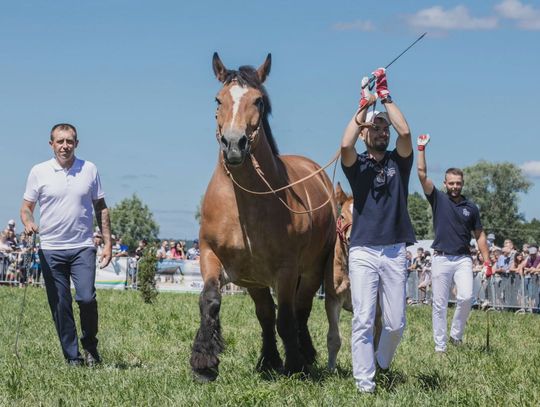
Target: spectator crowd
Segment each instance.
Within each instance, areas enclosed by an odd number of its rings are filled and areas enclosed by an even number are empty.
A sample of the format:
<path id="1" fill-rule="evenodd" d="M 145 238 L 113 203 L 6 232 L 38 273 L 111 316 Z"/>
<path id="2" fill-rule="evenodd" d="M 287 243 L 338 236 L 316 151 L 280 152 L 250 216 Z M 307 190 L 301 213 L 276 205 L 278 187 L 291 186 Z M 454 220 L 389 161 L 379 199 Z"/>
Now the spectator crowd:
<path id="1" fill-rule="evenodd" d="M 0 233 L 0 283 L 9 284 L 17 284 L 23 286 L 28 283 L 41 284 L 41 270 L 37 253 L 40 246 L 38 241 L 32 249 L 32 242 L 23 232 L 17 235 L 15 220 L 11 219 Z M 194 239 L 192 247 L 186 249 L 186 242 L 182 240 L 164 240 L 157 242 L 159 246 L 156 252 L 158 261 L 171 260 L 199 260 L 200 253 L 198 239 Z M 144 251 L 148 245 L 148 241 L 144 239 L 140 240 L 135 250 L 129 250 L 121 236 L 111 235 L 113 258 L 128 257 L 130 274 L 130 280 L 136 272 L 137 262 L 143 255 Z M 97 227 L 92 237 L 97 251 L 98 259 L 104 246 L 103 236 Z"/>
<path id="2" fill-rule="evenodd" d="M 501 247 L 495 245 L 495 235 L 491 233 L 487 237 L 490 253 L 490 267 L 484 266 L 484 260 L 472 239 L 470 249 L 473 260 L 473 274 L 480 277 L 481 285 L 478 306 L 500 309 L 508 302 L 520 302 L 515 294 L 509 294 L 505 287 L 514 282 L 516 276 L 520 276 L 524 282 L 520 298 L 525 299 L 520 304 L 522 309 L 529 310 L 537 308 L 540 301 L 538 290 L 538 282 L 540 274 L 540 257 L 537 244 L 523 244 L 519 250 L 510 239 L 506 239 Z M 41 284 L 41 270 L 37 253 L 39 249 L 39 243 L 32 249 L 32 243 L 23 232 L 18 235 L 16 231 L 16 222 L 11 218 L 0 234 L 0 282 L 22 286 L 28 283 Z M 420 303 L 431 304 L 431 272 L 432 252 L 427 248 L 418 247 L 415 255 L 407 250 L 407 267 L 409 274 L 408 292 L 416 291 L 417 295 L 408 297 L 408 304 Z M 199 260 L 200 252 L 198 239 L 195 239 L 189 250 L 184 240 L 163 240 L 159 242 L 156 256 L 159 262 L 170 260 Z M 131 251 L 123 242 L 122 237 L 111 235 L 113 257 L 129 257 L 129 278 L 133 283 L 136 272 L 137 263 L 149 243 L 142 238 L 135 249 Z M 103 246 L 103 237 L 97 228 L 93 237 L 98 259 Z"/>
<path id="3" fill-rule="evenodd" d="M 39 283 L 41 279 L 41 270 L 37 253 L 39 249 L 39 244 L 32 248 L 31 242 L 23 232 L 18 237 L 16 231 L 16 222 L 12 219 L 8 221 L 7 225 L 0 233 L 0 282 L 17 283 L 22 287 L 27 283 Z"/>

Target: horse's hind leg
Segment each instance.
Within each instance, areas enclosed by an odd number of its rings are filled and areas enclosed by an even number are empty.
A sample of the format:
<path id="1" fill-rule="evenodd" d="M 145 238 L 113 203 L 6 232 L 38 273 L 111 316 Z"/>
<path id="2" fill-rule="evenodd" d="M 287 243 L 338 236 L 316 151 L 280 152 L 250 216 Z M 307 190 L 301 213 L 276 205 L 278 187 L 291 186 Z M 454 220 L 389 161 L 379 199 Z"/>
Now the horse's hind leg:
<path id="1" fill-rule="evenodd" d="M 340 316 L 343 301 L 336 293 L 331 281 L 330 279 L 330 284 L 326 284 L 325 297 L 325 309 L 328 321 L 327 345 L 328 353 L 328 368 L 330 371 L 334 371 L 336 367 L 338 353 L 341 347 L 341 338 L 339 326 Z"/>
<path id="2" fill-rule="evenodd" d="M 275 305 L 269 288 L 249 288 L 248 291 L 255 304 L 256 314 L 262 330 L 262 345 L 261 354 L 257 364 L 257 370 L 261 371 L 278 370 L 284 367 L 277 348 L 276 339 L 276 316 Z"/>
<path id="3" fill-rule="evenodd" d="M 221 332 L 219 314 L 221 302 L 221 297 L 219 279 L 221 268 L 220 262 L 212 252 L 201 252 L 201 271 L 204 281 L 204 287 L 199 299 L 200 316 L 201 318 L 200 325 L 193 344 L 190 362 L 195 378 L 201 381 L 212 381 L 217 378 L 219 361 L 218 355 L 222 352 L 224 347 Z"/>
<path id="4" fill-rule="evenodd" d="M 374 351 L 377 351 L 378 349 L 380 338 L 382 331 L 382 311 L 380 303 L 380 294 L 378 294 L 377 301 L 375 320 L 374 333 Z"/>

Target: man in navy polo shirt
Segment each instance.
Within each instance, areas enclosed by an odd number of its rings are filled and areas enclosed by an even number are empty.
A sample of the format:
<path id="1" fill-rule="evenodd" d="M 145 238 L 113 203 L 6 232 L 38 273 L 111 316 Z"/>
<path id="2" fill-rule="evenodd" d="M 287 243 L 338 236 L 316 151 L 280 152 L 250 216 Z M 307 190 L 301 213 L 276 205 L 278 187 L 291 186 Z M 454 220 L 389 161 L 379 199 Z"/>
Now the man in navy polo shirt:
<path id="1" fill-rule="evenodd" d="M 359 392 L 373 392 L 375 388 L 375 374 L 377 368 L 388 369 L 403 333 L 405 324 L 406 284 L 407 277 L 406 262 L 406 245 L 416 242 L 407 208 L 408 186 L 413 160 L 413 151 L 409 126 L 401 112 L 389 95 L 385 70 L 381 68 L 375 71 L 377 94 L 386 108 L 386 113 L 371 111 L 367 113 L 368 109 L 376 100 L 375 96 L 370 94 L 367 87 L 363 89 L 359 108 L 346 128 L 342 139 L 341 150 L 342 168 L 350 183 L 354 198 L 352 231 L 350 239 L 349 268 L 353 309 L 352 332 L 353 375 Z M 381 336 L 378 343 L 374 344 L 374 330 L 377 299 L 378 295 L 383 316 Z M 395 150 L 387 151 L 390 140 L 390 124 L 398 134 Z M 359 155 L 354 147 L 360 135 L 365 144 L 367 150 Z M 367 84 L 368 78 L 362 78 L 362 85 Z"/>
<path id="2" fill-rule="evenodd" d="M 489 266 L 489 250 L 486 236 L 482 228 L 479 211 L 476 205 L 461 194 L 464 183 L 462 170 L 455 168 L 446 170 L 444 184 L 447 193 L 438 190 L 427 176 L 427 168 L 425 156 L 425 147 L 430 139 L 429 135 L 423 134 L 418 137 L 417 142 L 419 152 L 417 163 L 418 175 L 424 192 L 432 208 L 435 237 L 432 247 L 435 253 L 432 263 L 432 282 L 433 298 L 432 317 L 435 351 L 442 353 L 446 352 L 447 310 L 449 293 L 454 281 L 457 291 L 457 304 L 450 332 L 450 342 L 457 345 L 462 343 L 463 334 L 473 301 L 473 269 L 469 243 L 473 232 L 484 261 L 484 266 Z"/>
<path id="3" fill-rule="evenodd" d="M 50 135 L 50 144 L 54 154 L 54 158 L 36 165 L 32 168 L 28 177 L 21 210 L 21 217 L 27 234 L 40 233 L 41 248 L 38 252 L 45 282 L 48 300 L 64 357 L 69 365 L 80 366 L 84 361 L 89 367 L 101 362 L 97 347 L 98 313 L 95 285 L 96 251 L 93 240 L 93 214 L 94 212 L 104 239 L 104 246 L 100 256 L 100 267 L 105 268 L 111 260 L 111 240 L 109 214 L 105 201 L 97 168 L 93 163 L 77 158 L 74 153 L 78 145 L 77 132 L 72 124 L 63 123 L 53 126 Z M 79 306 L 82 336 L 81 343 L 84 350 L 84 360 L 79 351 L 77 332 L 73 314 L 70 279 L 75 287 L 75 299 Z M 37 202 L 40 208 L 40 226 L 36 225 L 33 214 Z"/>

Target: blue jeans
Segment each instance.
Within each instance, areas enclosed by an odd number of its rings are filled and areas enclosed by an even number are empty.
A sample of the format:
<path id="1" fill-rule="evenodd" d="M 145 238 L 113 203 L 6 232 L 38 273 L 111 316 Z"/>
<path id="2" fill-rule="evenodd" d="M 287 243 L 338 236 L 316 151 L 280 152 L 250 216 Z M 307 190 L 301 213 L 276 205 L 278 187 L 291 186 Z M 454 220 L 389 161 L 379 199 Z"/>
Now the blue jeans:
<path id="1" fill-rule="evenodd" d="M 96 250 L 93 246 L 73 249 L 59 250 L 40 250 L 39 255 L 49 304 L 65 360 L 79 359 L 81 356 L 79 352 L 77 332 L 72 309 L 72 296 L 70 288 L 70 277 L 73 282 L 75 289 L 75 299 L 79 306 L 81 329 L 82 333 L 81 342 L 83 348 L 92 353 L 97 352 L 98 315 L 95 284 Z"/>

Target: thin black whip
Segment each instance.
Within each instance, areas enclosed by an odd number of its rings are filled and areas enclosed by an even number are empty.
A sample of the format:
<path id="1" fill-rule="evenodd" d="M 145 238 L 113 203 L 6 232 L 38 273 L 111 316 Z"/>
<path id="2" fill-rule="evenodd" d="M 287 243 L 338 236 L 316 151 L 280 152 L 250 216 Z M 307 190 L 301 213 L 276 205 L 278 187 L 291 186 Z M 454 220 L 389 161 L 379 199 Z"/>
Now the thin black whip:
<path id="1" fill-rule="evenodd" d="M 422 39 L 427 35 L 427 32 L 425 32 L 411 44 L 388 64 L 383 68 L 387 69 L 389 67 L 396 61 L 411 48 L 418 42 Z M 376 79 L 375 75 L 372 75 L 369 80 L 368 83 L 363 86 L 362 85 L 362 89 L 369 85 L 371 85 L 374 80 Z"/>

